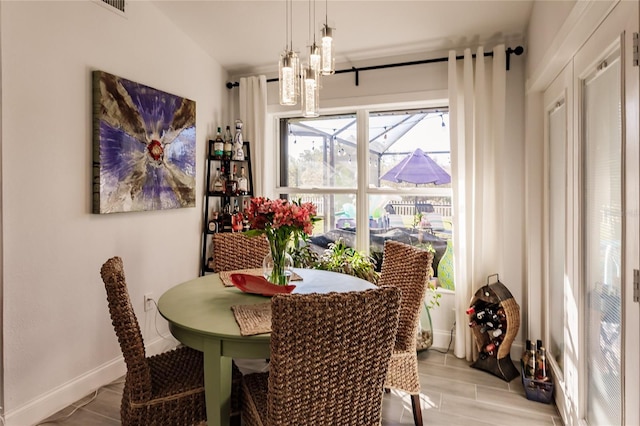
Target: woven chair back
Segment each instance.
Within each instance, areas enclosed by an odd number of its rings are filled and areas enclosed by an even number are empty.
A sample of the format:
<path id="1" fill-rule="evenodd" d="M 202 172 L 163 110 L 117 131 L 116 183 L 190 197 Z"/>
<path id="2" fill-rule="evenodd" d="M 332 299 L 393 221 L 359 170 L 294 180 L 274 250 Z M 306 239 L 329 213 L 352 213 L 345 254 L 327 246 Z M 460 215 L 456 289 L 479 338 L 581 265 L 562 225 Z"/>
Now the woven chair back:
<path id="1" fill-rule="evenodd" d="M 425 250 L 395 241 L 386 241 L 384 247 L 380 278 L 378 282 L 379 286 L 392 286 L 401 289 L 401 302 L 399 326 L 394 349 L 401 351 L 416 351 L 416 338 L 419 322 L 419 318 L 426 292 L 428 270 L 430 266 L 429 253 Z"/>
<path id="2" fill-rule="evenodd" d="M 215 233 L 213 237 L 214 267 L 216 272 L 246 269 L 261 268 L 264 257 L 270 252 L 269 243 L 264 235 L 253 237 L 248 237 L 241 233 Z"/>
<path id="3" fill-rule="evenodd" d="M 114 256 L 103 264 L 101 270 L 101 276 L 105 286 L 109 310 L 113 326 L 119 342 L 127 368 L 127 375 L 132 380 L 127 380 L 128 390 L 133 401 L 145 401 L 151 397 L 151 373 L 146 357 L 144 343 L 138 322 L 130 300 L 125 279 L 122 259 Z"/>
<path id="4" fill-rule="evenodd" d="M 267 403 L 267 425 L 278 425 L 314 424 L 319 425 L 369 425 L 380 424 L 383 386 L 397 328 L 400 297 L 399 290 L 390 286 L 361 292 L 277 295 L 272 298 L 272 318 L 271 353 Z"/>

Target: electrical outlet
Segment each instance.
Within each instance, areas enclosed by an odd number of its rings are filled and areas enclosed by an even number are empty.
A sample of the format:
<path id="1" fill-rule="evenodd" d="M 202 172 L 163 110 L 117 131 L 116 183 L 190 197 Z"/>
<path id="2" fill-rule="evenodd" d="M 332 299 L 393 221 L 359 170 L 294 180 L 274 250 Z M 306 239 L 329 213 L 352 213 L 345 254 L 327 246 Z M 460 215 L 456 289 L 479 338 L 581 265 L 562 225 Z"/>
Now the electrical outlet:
<path id="1" fill-rule="evenodd" d="M 146 293 L 144 296 L 144 311 L 146 312 L 152 310 L 154 306 L 153 295 L 152 293 Z"/>

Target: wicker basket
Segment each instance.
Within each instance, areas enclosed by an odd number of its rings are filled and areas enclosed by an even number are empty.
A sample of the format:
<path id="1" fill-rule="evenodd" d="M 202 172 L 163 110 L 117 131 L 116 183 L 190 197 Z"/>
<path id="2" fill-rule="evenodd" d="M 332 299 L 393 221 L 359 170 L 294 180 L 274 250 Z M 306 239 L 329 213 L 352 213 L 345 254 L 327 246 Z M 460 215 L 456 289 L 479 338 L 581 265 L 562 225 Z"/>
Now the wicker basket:
<path id="1" fill-rule="evenodd" d="M 471 327 L 480 356 L 472 367 L 487 371 L 507 381 L 511 381 L 520 375 L 518 371 L 510 357 L 511 346 L 517 334 L 520 324 L 520 311 L 519 306 L 508 289 L 500 282 L 498 277 L 496 282 L 489 284 L 490 278 L 498 274 L 487 276 L 487 284 L 477 291 L 471 301 L 471 307 L 491 308 L 504 311 L 501 318 L 502 328 L 502 333 L 496 338 L 489 333 L 494 330 L 488 330 L 480 324 L 475 325 Z M 497 350 L 487 353 L 486 348 L 493 343 L 499 346 Z M 470 313 L 470 322 L 475 318 Z"/>

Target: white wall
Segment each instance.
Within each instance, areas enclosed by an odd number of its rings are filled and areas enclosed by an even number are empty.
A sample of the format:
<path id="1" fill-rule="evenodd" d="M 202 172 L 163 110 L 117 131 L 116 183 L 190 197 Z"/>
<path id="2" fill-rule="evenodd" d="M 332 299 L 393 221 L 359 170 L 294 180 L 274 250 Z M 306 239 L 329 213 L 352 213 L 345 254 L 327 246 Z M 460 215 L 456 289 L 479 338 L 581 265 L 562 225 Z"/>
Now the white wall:
<path id="1" fill-rule="evenodd" d="M 158 337 L 154 323 L 166 334 L 165 322 L 153 312 L 143 312 L 143 294 L 151 292 L 157 299 L 167 288 L 198 275 L 201 236 L 203 176 L 206 140 L 214 133 L 214 127 L 229 121 L 221 107 L 227 103 L 226 75 L 221 66 L 176 28 L 149 2 L 128 1 L 126 19 L 93 1 L 45 2 L 1 2 L 2 104 L 2 151 L 3 241 L 5 409 L 8 425 L 31 425 L 125 372 L 107 308 L 105 290 L 98 271 L 106 259 L 117 254 L 123 258 L 130 294 L 148 346 L 154 351 L 165 349 L 171 343 Z M 197 102 L 197 207 L 165 211 L 99 215 L 91 214 L 92 140 L 91 71 L 96 68 Z"/>
<path id="2" fill-rule="evenodd" d="M 526 63 L 526 69 L 527 75 L 531 75 L 534 69 L 540 65 L 559 30 L 575 6 L 576 0 L 564 0 L 562 1 L 534 1 L 528 27 L 528 32 L 527 47 L 528 51 Z"/>

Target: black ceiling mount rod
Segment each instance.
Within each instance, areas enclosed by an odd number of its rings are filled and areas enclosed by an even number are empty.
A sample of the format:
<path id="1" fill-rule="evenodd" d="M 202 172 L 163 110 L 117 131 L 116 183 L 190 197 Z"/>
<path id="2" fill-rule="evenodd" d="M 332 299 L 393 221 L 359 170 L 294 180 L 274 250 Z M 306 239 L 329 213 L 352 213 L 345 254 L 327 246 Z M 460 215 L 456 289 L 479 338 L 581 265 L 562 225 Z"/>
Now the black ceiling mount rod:
<path id="1" fill-rule="evenodd" d="M 335 74 L 354 72 L 355 74 L 355 85 L 359 86 L 359 72 L 381 69 L 416 65 L 432 63 L 444 62 L 448 61 L 449 57 L 437 58 L 388 64 L 363 67 L 358 68 L 354 67 L 335 71 Z M 513 53 L 518 56 L 524 52 L 524 48 L 518 45 L 515 49 L 509 48 L 506 49 L 506 70 L 510 70 L 510 57 Z M 239 82 L 227 82 L 225 86 L 229 89 L 239 86 Z M 483 57 L 493 57 L 493 52 L 485 52 Z M 278 82 L 278 77 L 265 80 L 268 82 Z M 464 59 L 464 55 L 456 56 L 456 60 Z M 472 57 L 475 58 L 477 54 L 473 54 Z"/>

